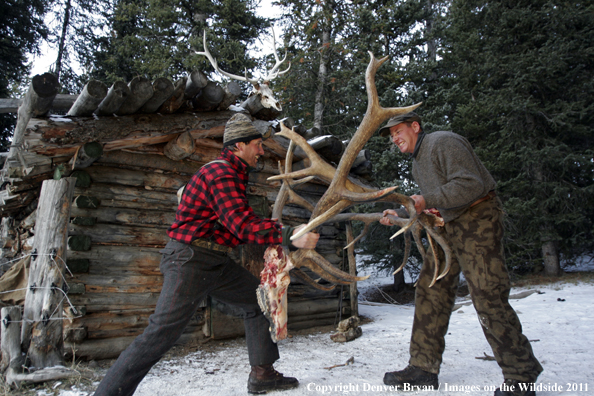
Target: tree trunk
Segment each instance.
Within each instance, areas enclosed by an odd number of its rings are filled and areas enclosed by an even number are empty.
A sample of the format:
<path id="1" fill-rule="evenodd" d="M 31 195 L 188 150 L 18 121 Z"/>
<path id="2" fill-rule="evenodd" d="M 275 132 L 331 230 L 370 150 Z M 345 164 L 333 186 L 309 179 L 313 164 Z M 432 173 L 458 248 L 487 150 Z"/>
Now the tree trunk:
<path id="1" fill-rule="evenodd" d="M 404 272 L 403 270 L 402 270 L 395 274 L 394 275 L 394 282 L 392 287 L 394 292 L 398 293 L 398 292 L 402 291 L 405 285 Z"/>
<path id="2" fill-rule="evenodd" d="M 231 104 L 237 103 L 236 102 L 241 93 L 241 88 L 239 84 L 235 81 L 230 81 L 224 88 L 225 95 L 223 101 L 219 104 L 218 109 L 221 110 L 227 110 Z"/>
<path id="3" fill-rule="evenodd" d="M 350 301 L 351 315 L 358 316 L 358 291 L 356 282 L 352 282 L 349 286 Z M 347 249 L 347 255 L 349 267 L 349 274 L 355 276 L 357 275 L 356 260 L 354 252 L 354 244 Z M 347 244 L 350 244 L 354 239 L 354 237 L 351 222 L 347 220 L 346 225 Z"/>
<path id="4" fill-rule="evenodd" d="M 65 8 L 64 13 L 64 17 L 61 34 L 58 47 L 58 55 L 56 61 L 56 65 L 55 74 L 57 79 L 59 80 L 61 72 L 62 66 L 62 61 L 64 54 L 65 43 L 67 32 L 70 22 L 71 0 L 66 0 Z"/>
<path id="5" fill-rule="evenodd" d="M 553 224 L 549 223 L 544 225 L 540 231 L 541 239 L 541 249 L 543 260 L 545 276 L 558 276 L 562 273 L 560 266 L 559 253 L 555 237 L 558 235 L 555 230 Z M 547 181 L 544 172 L 543 167 L 541 163 L 537 163 L 534 169 L 534 177 L 538 182 L 543 183 Z M 550 218 L 549 211 L 543 204 L 540 209 L 542 214 L 546 218 Z"/>
<path id="6" fill-rule="evenodd" d="M 324 89 L 325 89 L 328 76 L 328 67 L 330 52 L 330 27 L 326 26 L 323 33 L 322 43 L 321 56 L 318 74 L 318 85 L 315 97 L 314 116 L 313 127 L 321 131 L 323 126 L 324 98 Z"/>
<path id="7" fill-rule="evenodd" d="M 23 347 L 27 350 L 33 366 L 38 368 L 51 367 L 63 364 L 62 312 L 65 285 L 64 275 L 68 232 L 67 227 L 70 217 L 70 209 L 76 178 L 64 178 L 60 180 L 45 180 L 42 186 L 37 214 L 36 229 L 34 247 L 24 307 L 22 332 L 21 336 Z"/>
<path id="8" fill-rule="evenodd" d="M 550 276 L 557 276 L 561 275 L 562 271 L 560 267 L 559 253 L 557 245 L 555 241 L 551 240 L 545 240 L 542 244 L 541 248 L 543 259 L 544 269 L 545 275 Z"/>
<path id="9" fill-rule="evenodd" d="M 184 95 L 186 99 L 192 99 L 200 93 L 202 89 L 206 87 L 209 82 L 208 78 L 203 72 L 199 71 L 192 71 L 188 77 L 186 82 Z"/>

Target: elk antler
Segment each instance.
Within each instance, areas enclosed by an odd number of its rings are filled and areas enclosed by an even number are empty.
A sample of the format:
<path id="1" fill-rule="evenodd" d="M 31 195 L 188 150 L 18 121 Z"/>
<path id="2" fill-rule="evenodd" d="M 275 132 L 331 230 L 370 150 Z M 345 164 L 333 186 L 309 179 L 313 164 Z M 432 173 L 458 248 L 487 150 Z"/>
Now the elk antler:
<path id="1" fill-rule="evenodd" d="M 240 76 L 229 73 L 224 71 L 220 69 L 216 60 L 210 53 L 207 46 L 206 39 L 206 30 L 204 30 L 203 39 L 204 52 L 194 51 L 197 55 L 201 55 L 206 56 L 215 70 L 221 74 L 229 78 L 237 80 L 251 83 L 254 87 L 254 89 L 258 89 L 259 83 L 257 79 L 251 79 L 247 77 L 247 69 L 245 69 L 245 76 Z"/>
<path id="2" fill-rule="evenodd" d="M 276 201 L 282 201 L 281 209 L 276 209 L 277 213 L 282 212 L 282 206 L 286 200 L 283 195 L 290 194 L 291 179 L 315 176 L 330 184 L 329 188 L 314 208 L 309 223 L 290 239 L 296 239 L 326 222 L 361 218 L 361 214 L 338 214 L 343 210 L 356 203 L 371 201 L 390 201 L 403 205 L 410 215 L 410 219 L 393 218 L 393 222 L 402 227 L 392 238 L 410 229 L 422 255 L 426 255 L 421 239 L 421 230 L 425 228 L 430 245 L 435 255 L 434 239 L 445 252 L 446 264 L 443 272 L 438 275 L 438 263 L 436 259 L 436 269 L 432 285 L 439 279 L 446 275 L 450 267 L 452 254 L 448 242 L 435 229 L 435 216 L 423 214 L 417 215 L 412 198 L 392 192 L 397 188 L 393 187 L 379 191 L 365 186 L 348 177 L 349 171 L 357 155 L 380 125 L 389 118 L 415 110 L 420 104 L 399 108 L 384 108 L 380 106 L 375 81 L 375 75 L 378 69 L 389 57 L 384 57 L 378 61 L 370 51 L 371 58 L 366 73 L 366 84 L 368 99 L 368 108 L 363 120 L 346 149 L 336 169 L 323 160 L 311 147 L 304 138 L 288 128 L 281 123 L 281 132 L 276 134 L 286 137 L 299 146 L 309 157 L 310 167 L 292 173 L 287 165 L 284 173 L 271 177 L 267 180 L 283 180 L 283 187 L 285 191 Z M 397 270 L 401 270 L 407 261 L 410 247 L 410 236 L 405 237 L 406 253 L 402 264 Z M 364 233 L 371 222 L 379 220 L 383 214 L 373 214 L 363 220 L 366 224 Z M 362 237 L 361 235 L 348 246 L 350 246 Z M 290 158 L 287 152 L 287 158 L 292 160 L 292 149 Z"/>
<path id="3" fill-rule="evenodd" d="M 273 218 L 281 219 L 282 215 L 282 208 L 290 198 L 293 202 L 298 202 L 297 196 L 291 188 L 295 178 L 316 176 L 330 183 L 329 187 L 312 211 L 309 223 L 290 239 L 296 239 L 327 221 L 355 203 L 379 200 L 387 200 L 400 203 L 405 206 L 411 217 L 408 222 L 403 223 L 403 230 L 408 229 L 417 223 L 418 216 L 412 198 L 399 194 L 391 194 L 397 187 L 393 187 L 379 191 L 369 188 L 349 180 L 348 174 L 359 152 L 382 123 L 391 117 L 409 112 L 417 108 L 421 104 L 400 108 L 384 108 L 380 106 L 375 85 L 375 75 L 378 69 L 388 58 L 377 60 L 370 51 L 371 60 L 366 72 L 366 85 L 368 97 L 368 108 L 362 122 L 347 147 L 336 170 L 320 158 L 304 138 L 289 129 L 281 122 L 281 135 L 291 140 L 287 155 L 284 174 L 279 168 L 281 174 L 268 180 L 284 180 L 273 210 Z M 287 322 L 286 291 L 290 280 L 286 272 L 304 266 L 333 284 L 346 284 L 367 279 L 370 276 L 358 277 L 337 269 L 313 249 L 300 249 L 289 253 L 288 249 L 277 246 L 270 246 L 265 253 L 265 267 L 261 274 L 262 281 L 258 289 L 258 301 L 262 310 L 271 323 L 270 329 L 273 342 L 287 337 Z M 293 142 L 301 147 L 308 155 L 311 165 L 303 171 L 291 172 L 291 165 L 294 146 Z M 331 289 L 320 285 L 304 273 L 300 271 L 295 273 L 311 286 L 326 290 Z M 410 244 L 408 240 L 406 256 L 400 269 L 406 264 Z M 419 233 L 413 233 L 418 244 L 422 246 Z M 302 199 L 301 204 L 306 207 L 311 207 Z M 431 233 L 427 231 L 432 245 Z M 277 65 L 270 73 L 276 72 Z M 434 278 L 438 278 L 437 269 Z"/>
<path id="4" fill-rule="evenodd" d="M 279 75 L 283 75 L 289 71 L 291 67 L 291 63 L 289 61 L 289 66 L 283 71 L 277 71 L 280 67 L 285 61 L 287 57 L 287 50 L 285 51 L 285 55 L 282 60 L 280 60 L 277 51 L 276 46 L 276 42 L 275 33 L 273 27 L 272 29 L 274 55 L 276 62 L 272 69 L 269 71 L 265 77 L 263 77 L 262 82 L 268 84 L 272 80 L 279 76 Z"/>
<path id="5" fill-rule="evenodd" d="M 306 274 L 297 268 L 304 267 L 309 269 L 322 278 L 334 284 L 348 284 L 354 281 L 367 279 L 369 277 L 355 277 L 336 268 L 314 250 L 299 249 L 297 252 L 292 252 L 288 254 L 295 268 L 293 273 L 308 284 L 320 290 L 332 290 L 335 286 L 328 287 L 321 285 Z M 282 223 L 282 210 L 286 203 L 295 203 L 311 211 L 314 211 L 314 206 L 293 191 L 292 186 L 312 180 L 313 176 L 309 176 L 298 181 L 294 181 L 285 177 L 273 208 L 272 218 L 275 218 Z M 287 152 L 285 162 L 285 174 L 291 174 L 293 155 L 295 144 L 291 139 Z M 279 163 L 279 172 L 283 175 L 282 168 Z M 281 121 L 281 127 L 287 129 Z"/>
<path id="6" fill-rule="evenodd" d="M 438 231 L 437 227 L 443 226 L 443 220 L 435 215 L 428 213 L 421 213 L 414 222 L 409 219 L 390 215 L 386 216 L 393 225 L 399 226 L 410 231 L 405 234 L 405 250 L 402 264 L 392 273 L 395 274 L 402 270 L 407 262 L 410 254 L 410 234 L 412 234 L 418 249 L 424 259 L 426 258 L 426 252 L 423 246 L 421 235 L 422 230 L 426 231 L 428 241 L 432 249 L 436 266 L 430 287 L 434 285 L 436 281 L 444 277 L 449 271 L 453 254 L 451 247 L 446 238 Z M 328 221 L 337 222 L 350 220 L 355 221 L 362 221 L 365 225 L 361 234 L 343 249 L 346 249 L 358 241 L 366 234 L 370 224 L 379 220 L 384 217 L 382 213 L 343 213 L 333 217 Z M 434 241 L 438 243 L 444 253 L 445 259 L 445 265 L 443 271 L 439 274 L 439 262 Z"/>
<path id="7" fill-rule="evenodd" d="M 379 192 L 373 191 L 360 192 L 347 189 L 348 174 L 357 155 L 370 138 L 380 126 L 384 122 L 390 118 L 400 114 L 404 114 L 412 111 L 419 107 L 420 103 L 408 107 L 392 108 L 385 108 L 380 106 L 375 81 L 375 75 L 379 67 L 389 58 L 387 57 L 377 60 L 371 52 L 369 52 L 371 59 L 366 71 L 365 77 L 368 100 L 368 107 L 362 122 L 349 143 L 332 179 L 329 187 L 318 203 L 307 226 L 301 229 L 299 233 L 295 234 L 291 239 L 296 239 L 315 228 L 327 220 L 355 203 L 379 200 L 396 189 L 396 187 L 392 187 Z M 402 196 L 397 199 L 406 203 L 407 209 L 411 215 L 411 220 L 416 217 L 416 212 L 412 210 L 414 204 L 410 198 Z M 297 140 L 296 143 L 303 149 Z M 314 160 L 310 157 L 313 166 Z"/>
<path id="8" fill-rule="evenodd" d="M 283 71 L 278 70 L 287 57 L 287 52 L 282 60 L 280 60 L 277 51 L 274 29 L 272 29 L 273 36 L 274 54 L 276 62 L 270 71 L 262 78 L 261 82 L 257 79 L 248 78 L 247 73 L 247 68 L 245 71 L 245 76 L 239 76 L 224 71 L 220 69 L 216 60 L 209 52 L 206 41 L 206 32 L 204 30 L 203 39 L 204 52 L 194 51 L 197 55 L 201 55 L 206 56 L 215 70 L 226 77 L 237 80 L 252 83 L 253 89 L 250 95 L 258 95 L 262 98 L 261 103 L 264 108 L 275 108 L 278 112 L 282 111 L 282 107 L 279 102 L 275 98 L 269 86 L 270 81 L 279 76 L 288 72 L 291 66 L 290 62 L 288 67 Z"/>

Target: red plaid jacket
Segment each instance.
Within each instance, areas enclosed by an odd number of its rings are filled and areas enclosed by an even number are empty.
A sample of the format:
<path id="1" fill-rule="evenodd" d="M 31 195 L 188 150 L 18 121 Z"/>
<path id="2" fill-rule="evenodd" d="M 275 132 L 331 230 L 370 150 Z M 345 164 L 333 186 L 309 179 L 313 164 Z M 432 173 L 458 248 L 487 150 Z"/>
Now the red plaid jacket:
<path id="1" fill-rule="evenodd" d="M 227 160 L 229 164 L 222 162 L 209 163 L 196 172 L 186 186 L 176 213 L 176 219 L 167 232 L 170 237 L 184 243 L 188 243 L 197 238 L 207 239 L 222 245 L 230 247 L 248 243 L 255 244 L 282 244 L 282 224 L 268 219 L 263 219 L 257 216 L 249 206 L 246 194 L 246 188 L 248 180 L 248 165 L 226 148 L 216 160 Z"/>

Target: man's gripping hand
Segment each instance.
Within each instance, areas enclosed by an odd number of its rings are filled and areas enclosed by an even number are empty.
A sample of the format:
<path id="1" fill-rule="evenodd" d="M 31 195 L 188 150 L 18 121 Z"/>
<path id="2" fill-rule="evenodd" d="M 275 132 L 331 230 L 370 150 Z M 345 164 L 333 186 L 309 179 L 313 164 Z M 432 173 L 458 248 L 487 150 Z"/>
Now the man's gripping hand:
<path id="1" fill-rule="evenodd" d="M 319 239 L 319 234 L 312 232 L 308 232 L 301 237 L 297 239 L 292 241 L 293 246 L 298 248 L 311 249 L 315 248 Z M 307 225 L 303 224 L 295 228 L 292 235 L 295 235 L 301 229 Z"/>
<path id="2" fill-rule="evenodd" d="M 392 224 L 387 216 L 390 215 L 392 215 L 398 217 L 398 215 L 396 211 L 392 209 L 388 209 L 383 211 L 383 217 L 378 221 L 382 224 L 387 226 L 391 226 L 394 224 Z"/>

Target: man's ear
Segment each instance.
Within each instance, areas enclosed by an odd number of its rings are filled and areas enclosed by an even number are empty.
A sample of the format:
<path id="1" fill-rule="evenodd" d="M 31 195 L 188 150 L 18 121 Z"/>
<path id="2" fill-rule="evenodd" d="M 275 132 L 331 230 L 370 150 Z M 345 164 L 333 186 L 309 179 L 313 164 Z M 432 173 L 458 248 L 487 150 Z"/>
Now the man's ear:
<path id="1" fill-rule="evenodd" d="M 416 134 L 420 133 L 421 129 L 420 125 L 417 121 L 413 121 L 411 125 L 411 126 Z"/>

